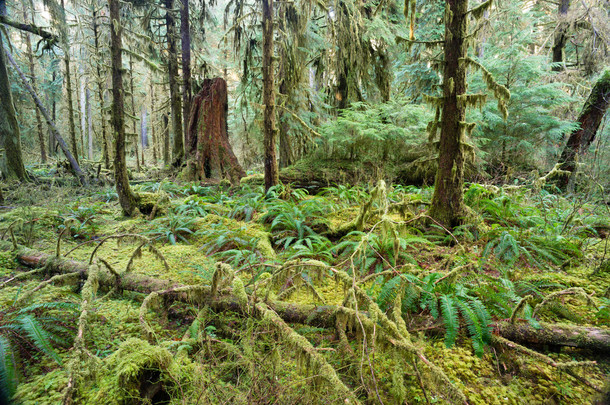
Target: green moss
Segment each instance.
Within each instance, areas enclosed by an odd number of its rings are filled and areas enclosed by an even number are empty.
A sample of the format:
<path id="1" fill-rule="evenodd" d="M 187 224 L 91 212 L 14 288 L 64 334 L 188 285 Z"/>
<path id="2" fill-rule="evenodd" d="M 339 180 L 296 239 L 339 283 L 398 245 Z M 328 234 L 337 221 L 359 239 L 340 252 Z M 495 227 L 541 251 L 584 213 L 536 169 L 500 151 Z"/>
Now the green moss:
<path id="1" fill-rule="evenodd" d="M 209 225 L 215 225 L 220 224 L 225 228 L 231 231 L 233 236 L 247 240 L 247 241 L 256 240 L 256 249 L 260 252 L 263 257 L 272 259 L 276 257 L 276 253 L 272 246 L 270 233 L 264 230 L 260 225 L 249 222 L 248 223 L 212 214 L 208 214 L 206 217 L 199 219 L 196 223 L 196 229 L 202 229 Z"/>
<path id="2" fill-rule="evenodd" d="M 241 178 L 240 183 L 241 186 L 248 185 L 254 186 L 263 185 L 264 183 L 264 175 L 261 173 L 257 173 L 252 175 L 251 175 Z"/>

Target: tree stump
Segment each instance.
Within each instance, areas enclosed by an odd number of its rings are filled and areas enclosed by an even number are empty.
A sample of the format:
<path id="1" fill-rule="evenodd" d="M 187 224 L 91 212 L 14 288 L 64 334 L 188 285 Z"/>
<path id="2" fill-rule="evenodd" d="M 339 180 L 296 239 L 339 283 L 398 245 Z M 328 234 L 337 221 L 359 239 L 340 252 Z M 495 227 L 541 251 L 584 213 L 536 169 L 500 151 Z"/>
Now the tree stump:
<path id="1" fill-rule="evenodd" d="M 187 168 L 187 176 L 192 180 L 220 180 L 226 178 L 234 185 L 239 184 L 239 180 L 246 175 L 239 163 L 233 151 L 228 138 L 227 111 L 228 113 L 227 85 L 224 79 L 220 78 L 204 79 L 202 89 L 194 98 L 189 121 L 186 146 L 189 157 Z"/>

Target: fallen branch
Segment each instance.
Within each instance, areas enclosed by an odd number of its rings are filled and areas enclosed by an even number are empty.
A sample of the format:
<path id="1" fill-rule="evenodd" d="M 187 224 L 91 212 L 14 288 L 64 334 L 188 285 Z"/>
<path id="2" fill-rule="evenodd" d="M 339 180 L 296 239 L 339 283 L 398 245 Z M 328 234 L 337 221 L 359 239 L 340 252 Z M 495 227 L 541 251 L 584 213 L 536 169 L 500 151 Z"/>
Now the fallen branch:
<path id="1" fill-rule="evenodd" d="M 540 323 L 540 329 L 536 329 L 526 323 L 499 322 L 493 325 L 496 334 L 514 342 L 529 344 L 573 347 L 610 353 L 610 329 L 603 328 Z M 204 294 L 194 296 L 183 291 L 184 285 L 167 280 L 158 279 L 134 273 L 128 273 L 121 276 L 119 289 L 147 294 L 162 290 L 173 290 L 164 294 L 167 299 L 187 302 L 207 304 L 216 312 L 226 311 L 243 312 L 237 297 L 223 295 L 213 298 Z M 299 305 L 278 301 L 268 304 L 286 323 L 299 323 L 319 327 L 334 328 L 339 307 L 330 305 L 321 306 L 311 305 Z M 81 273 L 82 279 L 86 279 L 88 264 L 64 258 L 56 258 L 51 255 L 22 247 L 16 253 L 17 260 L 26 267 L 35 268 L 47 265 L 47 273 L 54 274 Z M 117 288 L 118 279 L 109 271 L 100 271 L 98 276 L 100 287 Z M 13 245 L 9 242 L 1 241 L 0 250 L 10 251 Z M 362 313 L 364 317 L 369 315 Z"/>

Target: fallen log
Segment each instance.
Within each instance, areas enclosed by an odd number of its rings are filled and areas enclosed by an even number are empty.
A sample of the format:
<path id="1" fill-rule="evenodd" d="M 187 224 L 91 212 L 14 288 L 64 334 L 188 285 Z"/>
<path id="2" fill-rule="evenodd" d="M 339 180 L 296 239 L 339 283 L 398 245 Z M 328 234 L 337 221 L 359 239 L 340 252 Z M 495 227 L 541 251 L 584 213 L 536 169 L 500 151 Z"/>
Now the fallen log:
<path id="1" fill-rule="evenodd" d="M 520 343 L 538 345 L 564 346 L 592 350 L 602 353 L 610 353 L 610 329 L 602 328 L 541 323 L 539 330 L 525 323 L 499 322 L 493 325 L 494 332 L 508 340 Z M 123 274 L 118 285 L 116 277 L 107 270 L 101 270 L 98 275 L 100 286 L 149 294 L 154 291 L 167 290 L 179 290 L 174 292 L 170 291 L 165 295 L 168 299 L 209 305 L 214 311 L 231 311 L 240 313 L 244 310 L 237 297 L 229 295 L 221 295 L 213 298 L 206 295 L 194 297 L 179 291 L 184 285 L 167 280 L 158 279 L 134 273 Z M 336 313 L 338 307 L 330 305 L 323 306 L 295 304 L 280 301 L 276 301 L 268 304 L 285 322 L 305 324 L 318 327 L 334 328 L 336 324 Z M 47 266 L 46 271 L 51 274 L 62 274 L 80 272 L 85 280 L 89 266 L 85 263 L 51 255 L 20 246 L 15 254 L 19 263 L 29 268 Z M 0 243 L 0 250 L 12 250 L 12 244 L 5 241 Z"/>
<path id="2" fill-rule="evenodd" d="M 512 324 L 508 322 L 502 322 L 495 325 L 498 334 L 507 339 L 519 343 L 524 343 L 537 345 L 560 346 L 572 347 L 604 352 L 610 352 L 610 329 L 606 328 L 601 328 L 569 325 L 563 324 L 554 324 L 542 323 L 541 328 L 537 329 L 526 323 L 518 323 Z"/>

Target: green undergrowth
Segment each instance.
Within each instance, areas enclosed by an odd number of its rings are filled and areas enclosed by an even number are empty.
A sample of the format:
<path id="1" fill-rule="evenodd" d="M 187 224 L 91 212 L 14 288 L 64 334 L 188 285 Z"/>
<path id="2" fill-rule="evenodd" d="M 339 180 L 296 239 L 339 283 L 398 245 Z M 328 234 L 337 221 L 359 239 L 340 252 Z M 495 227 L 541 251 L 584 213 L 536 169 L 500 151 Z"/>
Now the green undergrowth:
<path id="1" fill-rule="evenodd" d="M 577 197 L 561 197 L 543 190 L 470 184 L 464 194 L 470 211 L 467 223 L 450 232 L 428 221 L 425 213 L 433 192 L 428 188 L 376 185 L 363 186 L 321 185 L 317 195 L 289 186 L 277 186 L 265 193 L 256 176 L 233 188 L 164 182 L 139 184 L 138 191 L 146 194 L 155 217 L 123 218 L 113 190 L 88 190 L 43 206 L 12 201 L 16 208 L 0 212 L 0 228 L 8 250 L 13 242 L 46 252 L 88 263 L 92 256 L 104 274 L 165 280 L 182 289 L 185 299 L 173 300 L 172 292 L 152 294 L 117 289 L 111 285 L 92 286 L 93 281 L 77 274 L 43 284 L 52 274 L 45 269 L 26 278 L 12 251 L 0 251 L 0 347 L 2 351 L 0 382 L 10 386 L 20 404 L 57 404 L 69 396 L 73 403 L 203 403 L 380 403 L 457 403 L 462 395 L 470 404 L 589 403 L 610 369 L 609 359 L 584 350 L 535 347 L 544 358 L 497 342 L 494 323 L 510 320 L 536 329 L 545 323 L 603 327 L 610 327 L 610 268 L 604 228 L 609 216 L 606 208 Z M 314 308 L 304 324 L 285 324 L 264 307 L 278 299 L 300 308 Z M 238 302 L 230 310 L 215 312 L 205 304 L 233 294 Z M 316 320 L 316 313 L 330 306 L 341 307 L 329 325 Z M 81 371 L 66 366 L 75 358 L 84 360 Z M 566 369 L 548 363 L 578 362 Z M 74 344 L 80 327 L 84 333 L 82 343 Z"/>

